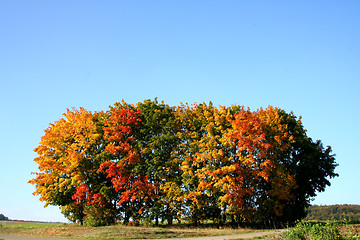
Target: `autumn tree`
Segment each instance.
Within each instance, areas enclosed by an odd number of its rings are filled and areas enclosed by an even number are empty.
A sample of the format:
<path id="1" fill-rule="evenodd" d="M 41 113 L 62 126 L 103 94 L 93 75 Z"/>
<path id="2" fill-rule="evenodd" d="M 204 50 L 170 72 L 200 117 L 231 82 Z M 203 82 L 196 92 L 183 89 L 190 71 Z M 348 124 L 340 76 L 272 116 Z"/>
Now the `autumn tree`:
<path id="1" fill-rule="evenodd" d="M 262 181 L 268 181 L 271 172 L 274 167 L 273 163 L 268 157 L 268 151 L 270 144 L 265 141 L 265 134 L 262 125 L 253 112 L 248 109 L 246 110 L 242 107 L 240 111 L 234 115 L 233 119 L 230 120 L 231 128 L 225 136 L 228 140 L 234 143 L 235 145 L 231 161 L 231 166 L 227 175 L 223 177 L 222 181 L 227 190 L 227 194 L 220 199 L 229 205 L 229 212 L 239 223 L 244 222 L 251 222 L 256 220 L 258 207 L 257 202 L 258 197 L 257 195 L 259 187 Z"/>
<path id="2" fill-rule="evenodd" d="M 233 145 L 224 139 L 224 136 L 231 126 L 228 119 L 232 114 L 229 108 L 221 107 L 217 108 L 210 103 L 208 106 L 205 104 L 200 105 L 198 109 L 201 113 L 203 120 L 203 124 L 204 132 L 199 143 L 199 151 L 194 159 L 200 167 L 196 172 L 199 182 L 197 189 L 203 196 L 204 202 L 203 206 L 204 216 L 207 220 L 209 218 L 218 223 L 222 223 L 225 218 L 226 209 L 226 205 L 223 205 L 220 199 L 227 194 L 226 190 L 221 182 L 222 178 L 227 175 L 231 166 L 230 157 L 231 159 L 232 149 Z"/>
<path id="3" fill-rule="evenodd" d="M 28 182 L 35 185 L 36 190 L 33 195 L 39 195 L 41 201 L 45 202 L 45 206 L 51 205 L 60 206 L 62 211 L 66 217 L 73 221 L 79 221 L 83 223 L 86 213 L 87 206 L 93 202 L 98 200 L 99 182 L 102 184 L 107 182 L 106 178 L 97 172 L 99 166 L 102 160 L 102 136 L 101 129 L 98 125 L 101 113 L 95 114 L 82 108 L 78 110 L 74 108 L 71 110 L 68 109 L 63 118 L 50 125 L 45 131 L 45 135 L 41 137 L 40 145 L 34 149 L 38 156 L 34 160 L 38 165 L 39 173 L 35 173 L 37 176 Z"/>
<path id="4" fill-rule="evenodd" d="M 313 142 L 311 138 L 306 136 L 306 132 L 301 123 L 292 113 L 288 114 L 283 110 L 269 106 L 266 110 L 262 109 L 252 112 L 243 110 L 239 113 L 235 114 L 230 133 L 229 138 L 236 141 L 237 147 L 237 157 L 240 162 L 240 169 L 247 177 L 241 178 L 242 182 L 235 183 L 236 191 L 230 191 L 234 193 L 240 190 L 240 197 L 236 211 L 243 210 L 242 214 L 252 222 L 257 222 L 270 227 L 293 222 L 304 217 L 306 208 L 312 197 L 316 197 L 316 192 L 320 192 L 330 185 L 329 179 L 338 175 L 334 171 L 336 166 L 335 159 L 331 152 L 331 148 L 324 149 L 320 141 Z M 237 204 L 236 197 L 231 204 Z M 250 212 L 254 216 L 249 216 Z"/>
<path id="5" fill-rule="evenodd" d="M 140 117 L 141 111 L 133 106 L 124 102 L 115 104 L 111 109 L 109 118 L 104 121 L 104 138 L 109 141 L 104 151 L 110 154 L 110 159 L 101 163 L 99 170 L 102 173 L 106 173 L 107 178 L 111 179 L 113 189 L 117 192 L 117 197 L 112 200 L 118 207 L 122 220 L 126 223 L 132 218 L 136 220 L 141 218 L 142 213 L 146 209 L 148 201 L 153 198 L 154 186 L 148 179 L 146 172 L 146 164 L 141 156 L 141 149 L 137 148 L 137 140 L 134 136 L 134 129 L 142 123 Z"/>
<path id="6" fill-rule="evenodd" d="M 203 209 L 205 202 L 204 196 L 198 189 L 199 183 L 200 183 L 198 174 L 200 169 L 202 168 L 197 160 L 196 156 L 200 149 L 200 142 L 206 131 L 204 127 L 204 118 L 197 104 L 190 106 L 187 104 L 183 104 L 177 108 L 176 113 L 177 121 L 180 127 L 178 134 L 181 140 L 176 156 L 180 163 L 181 177 L 181 184 L 177 186 L 172 186 L 171 190 L 176 193 L 174 196 L 178 201 L 180 200 L 184 205 L 184 209 L 186 209 L 185 216 L 189 217 L 196 226 L 203 217 L 204 219 L 204 213 Z"/>
<path id="7" fill-rule="evenodd" d="M 283 117 L 280 113 L 281 109 L 270 106 L 266 109 L 260 109 L 253 113 L 258 120 L 264 132 L 264 141 L 268 144 L 264 161 L 271 163 L 265 178 L 260 179 L 256 192 L 257 205 L 259 214 L 257 220 L 270 227 L 275 227 L 282 223 L 285 208 L 287 203 L 293 201 L 294 197 L 293 193 L 297 187 L 295 178 L 291 172 L 283 165 L 284 151 L 289 148 L 292 143 L 294 143 L 294 138 L 291 133 L 287 124 L 283 121 Z"/>
<path id="8" fill-rule="evenodd" d="M 210 103 L 209 105 L 204 103 L 192 105 L 183 104 L 176 109 L 176 116 L 181 127 L 178 134 L 181 138 L 181 142 L 177 156 L 181 163 L 182 179 L 182 186 L 172 188 L 177 194 L 175 195 L 177 199 L 181 199 L 188 210 L 188 215 L 194 224 L 198 224 L 200 220 L 211 219 L 218 223 L 222 222 L 226 206 L 222 205 L 219 201 L 220 197 L 226 194 L 220 181 L 219 176 L 226 172 L 229 166 L 229 156 L 232 150 L 227 141 L 223 139 L 223 135 L 231 126 L 227 119 L 232 113 L 230 109 L 223 107 L 217 108 Z"/>

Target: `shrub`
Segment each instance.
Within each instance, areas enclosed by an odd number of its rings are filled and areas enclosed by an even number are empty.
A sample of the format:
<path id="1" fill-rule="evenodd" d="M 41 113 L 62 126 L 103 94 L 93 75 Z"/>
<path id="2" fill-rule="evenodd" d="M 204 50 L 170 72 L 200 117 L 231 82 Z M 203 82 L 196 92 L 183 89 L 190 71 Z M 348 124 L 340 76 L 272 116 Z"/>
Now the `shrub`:
<path id="1" fill-rule="evenodd" d="M 110 225 L 115 223 L 115 219 L 114 215 L 111 215 L 111 211 L 107 211 L 103 209 L 99 209 L 93 206 L 89 206 L 86 212 L 87 213 L 84 220 L 85 220 L 85 224 L 88 226 L 96 227 L 101 226 L 105 226 Z"/>
<path id="2" fill-rule="evenodd" d="M 292 240 L 340 240 L 344 239 L 341 234 L 340 229 L 340 224 L 337 222 L 332 221 L 332 222 L 328 221 L 325 223 L 318 223 L 304 222 L 300 222 L 292 229 L 288 232 L 286 233 L 285 238 L 285 239 Z"/>

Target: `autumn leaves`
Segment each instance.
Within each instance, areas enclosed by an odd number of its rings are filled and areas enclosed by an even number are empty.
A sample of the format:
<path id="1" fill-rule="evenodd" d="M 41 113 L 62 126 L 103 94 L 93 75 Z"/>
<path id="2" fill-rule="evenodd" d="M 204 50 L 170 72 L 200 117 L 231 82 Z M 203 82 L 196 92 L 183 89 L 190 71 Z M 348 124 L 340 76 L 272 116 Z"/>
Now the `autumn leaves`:
<path id="1" fill-rule="evenodd" d="M 64 215 L 71 220 L 83 222 L 93 225 L 104 225 L 120 221 L 127 222 L 131 220 L 166 221 L 170 224 L 175 220 L 189 219 L 195 224 L 208 219 L 221 223 L 231 219 L 233 223 L 265 222 L 272 218 L 275 223 L 290 221 L 287 216 L 290 206 L 301 200 L 304 207 L 311 193 L 329 184 L 325 181 L 325 177 L 334 177 L 335 162 L 333 157 L 319 145 L 314 151 L 327 155 L 322 160 L 327 167 L 328 171 L 318 172 L 316 176 L 324 180 L 316 186 L 301 187 L 297 179 L 297 166 L 301 161 L 297 155 L 300 149 L 306 144 L 315 145 L 307 136 L 300 122 L 293 114 L 274 107 L 270 107 L 253 112 L 240 106 L 224 107 L 216 107 L 211 104 L 184 104 L 174 107 L 155 101 L 147 100 L 134 105 L 123 102 L 117 103 L 108 111 L 92 113 L 82 108 L 69 110 L 65 113 L 63 118 L 49 126 L 35 151 L 39 155 L 34 160 L 39 164 L 39 173 L 29 182 L 37 187 L 35 192 L 45 204 L 61 206 Z M 300 197 L 294 193 L 304 188 Z"/>

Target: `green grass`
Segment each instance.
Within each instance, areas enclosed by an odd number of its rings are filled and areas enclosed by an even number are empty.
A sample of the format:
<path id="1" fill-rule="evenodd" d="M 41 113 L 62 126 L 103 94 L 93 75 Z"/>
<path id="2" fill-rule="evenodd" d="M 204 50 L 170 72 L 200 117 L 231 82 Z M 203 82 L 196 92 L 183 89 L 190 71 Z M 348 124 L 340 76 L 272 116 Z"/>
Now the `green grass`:
<path id="1" fill-rule="evenodd" d="M 305 222 L 299 222 L 295 227 L 291 229 L 284 235 L 284 239 L 291 240 L 310 240 L 314 239 L 319 240 L 345 240 L 360 239 L 360 234 L 356 226 L 352 225 L 345 222 L 336 221 L 316 222 L 307 221 Z"/>
<path id="2" fill-rule="evenodd" d="M 43 229 L 45 229 L 55 227 L 60 225 L 62 224 L 56 223 L 45 223 L 33 222 L 13 221 L 1 221 L 0 224 L 0 233 L 2 234 L 19 235 L 23 235 L 32 236 L 34 231 L 43 231 Z"/>
<path id="3" fill-rule="evenodd" d="M 55 223 L 36 223 L 20 222 L 22 223 L 4 224 L 2 226 L 2 228 L 7 229 L 38 229 L 52 227 L 58 226 L 63 224 Z"/>

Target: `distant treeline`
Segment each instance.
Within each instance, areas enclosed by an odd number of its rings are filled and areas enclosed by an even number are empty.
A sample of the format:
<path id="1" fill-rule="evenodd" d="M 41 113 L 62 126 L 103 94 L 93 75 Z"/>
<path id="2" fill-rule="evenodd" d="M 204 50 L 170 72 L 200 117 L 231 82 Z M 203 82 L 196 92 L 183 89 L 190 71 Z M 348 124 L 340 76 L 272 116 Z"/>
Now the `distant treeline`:
<path id="1" fill-rule="evenodd" d="M 7 216 L 6 218 L 3 214 L 0 214 L 0 220 L 4 221 L 5 219 L 5 221 L 9 220 Z"/>
<path id="2" fill-rule="evenodd" d="M 320 205 L 322 206 L 317 205 L 313 205 L 309 207 L 307 216 L 304 220 L 318 220 L 322 221 L 329 220 L 345 220 L 351 222 L 360 222 L 360 205 L 351 205 L 346 204 L 342 205 Z"/>

